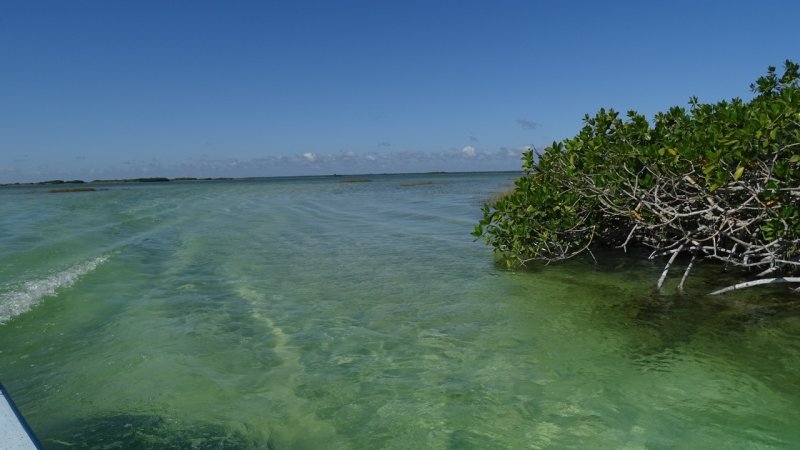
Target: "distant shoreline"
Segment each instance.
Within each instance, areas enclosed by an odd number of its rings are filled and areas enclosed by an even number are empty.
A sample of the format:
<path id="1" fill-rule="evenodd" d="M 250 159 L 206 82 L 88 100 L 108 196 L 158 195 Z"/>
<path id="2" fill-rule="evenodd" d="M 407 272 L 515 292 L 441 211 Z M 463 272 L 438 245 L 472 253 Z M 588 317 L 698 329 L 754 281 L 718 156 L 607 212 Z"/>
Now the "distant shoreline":
<path id="1" fill-rule="evenodd" d="M 222 181 L 297 178 L 361 178 L 373 176 L 402 175 L 421 175 L 425 176 L 471 174 L 511 174 L 522 173 L 516 169 L 511 171 L 482 171 L 460 172 L 447 172 L 443 171 L 425 172 L 356 174 L 302 175 L 290 175 L 255 177 L 218 177 L 214 178 L 186 177 L 169 178 L 165 177 L 151 177 L 120 179 L 99 179 L 88 181 L 78 179 L 72 180 L 49 180 L 33 182 L 0 183 L 0 187 L 17 187 L 74 185 L 95 184 L 115 184 L 148 183 L 190 182 Z"/>

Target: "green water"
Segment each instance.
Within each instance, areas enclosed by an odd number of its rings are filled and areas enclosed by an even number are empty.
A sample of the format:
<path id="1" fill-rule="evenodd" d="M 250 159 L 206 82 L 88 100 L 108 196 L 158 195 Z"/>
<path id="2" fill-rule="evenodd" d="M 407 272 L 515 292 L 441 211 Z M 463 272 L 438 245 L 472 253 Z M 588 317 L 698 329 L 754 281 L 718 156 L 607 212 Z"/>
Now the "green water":
<path id="1" fill-rule="evenodd" d="M 344 183 L 338 177 L 224 182 L 110 185 L 96 192 L 51 194 L 44 188 L 3 188 L 0 198 L 0 377 L 46 448 L 399 448 L 792 448 L 800 444 L 800 313 L 776 291 L 757 291 L 716 299 L 701 295 L 725 281 L 700 270 L 689 282 L 687 295 L 651 291 L 660 271 L 659 263 L 604 257 L 600 266 L 578 261 L 519 273 L 495 265 L 490 250 L 468 236 L 486 198 L 513 183 L 510 174 L 371 176 L 372 182 Z"/>

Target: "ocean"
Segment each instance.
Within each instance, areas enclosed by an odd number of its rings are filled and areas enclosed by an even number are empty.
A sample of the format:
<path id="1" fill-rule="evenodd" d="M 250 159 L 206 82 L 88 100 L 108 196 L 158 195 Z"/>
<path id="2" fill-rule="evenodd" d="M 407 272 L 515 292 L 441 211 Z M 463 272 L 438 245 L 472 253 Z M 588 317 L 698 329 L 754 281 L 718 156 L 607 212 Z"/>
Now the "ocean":
<path id="1" fill-rule="evenodd" d="M 662 293 L 652 290 L 664 262 L 601 251 L 598 265 L 586 260 L 511 270 L 496 261 L 490 249 L 470 236 L 484 201 L 514 185 L 515 173 L 476 173 L 284 178 L 193 182 L 94 184 L 95 192 L 50 193 L 51 186 L 0 187 L 0 378 L 45 448 L 461 449 L 466 448 L 787 448 L 800 441 L 800 315 L 778 291 L 752 290 L 718 298 L 705 296 L 725 278 L 701 266 L 689 280 L 686 294 L 678 294 L 669 280 Z"/>

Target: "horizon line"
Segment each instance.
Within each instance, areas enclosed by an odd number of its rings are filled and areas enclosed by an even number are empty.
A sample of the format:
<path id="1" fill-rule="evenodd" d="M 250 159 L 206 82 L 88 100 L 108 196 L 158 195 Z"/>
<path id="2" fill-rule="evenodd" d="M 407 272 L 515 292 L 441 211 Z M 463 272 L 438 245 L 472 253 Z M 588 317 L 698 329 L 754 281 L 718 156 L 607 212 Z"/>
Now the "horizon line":
<path id="1" fill-rule="evenodd" d="M 174 177 L 144 177 L 109 179 L 97 179 L 89 181 L 80 179 L 67 180 L 53 179 L 38 181 L 24 181 L 9 183 L 0 183 L 0 187 L 26 186 L 82 184 L 123 183 L 154 183 L 201 181 L 223 181 L 300 178 L 360 177 L 398 175 L 456 175 L 461 174 L 522 173 L 524 170 L 493 170 L 483 171 L 437 171 L 415 172 L 391 172 L 339 174 L 335 173 L 322 175 L 282 175 L 238 177 L 186 177 L 182 176 Z"/>

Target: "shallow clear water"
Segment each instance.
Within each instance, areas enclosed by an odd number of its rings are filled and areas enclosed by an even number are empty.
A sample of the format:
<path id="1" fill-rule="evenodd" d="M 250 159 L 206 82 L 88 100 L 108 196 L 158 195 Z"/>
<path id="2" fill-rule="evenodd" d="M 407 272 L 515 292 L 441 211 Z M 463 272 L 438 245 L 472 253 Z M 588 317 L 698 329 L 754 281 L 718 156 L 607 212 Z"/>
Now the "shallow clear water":
<path id="1" fill-rule="evenodd" d="M 371 182 L 343 183 L 340 177 L 190 183 L 110 185 L 96 192 L 51 194 L 44 188 L 3 188 L 0 197 L 0 377 L 46 448 L 587 448 L 770 448 L 797 445 L 800 435 L 800 314 L 774 296 L 746 292 L 718 300 L 700 295 L 721 281 L 700 273 L 690 279 L 689 295 L 651 292 L 661 267 L 640 260 L 603 258 L 601 266 L 577 262 L 513 273 L 494 264 L 490 250 L 469 236 L 485 199 L 513 183 L 509 174 L 373 176 Z"/>

